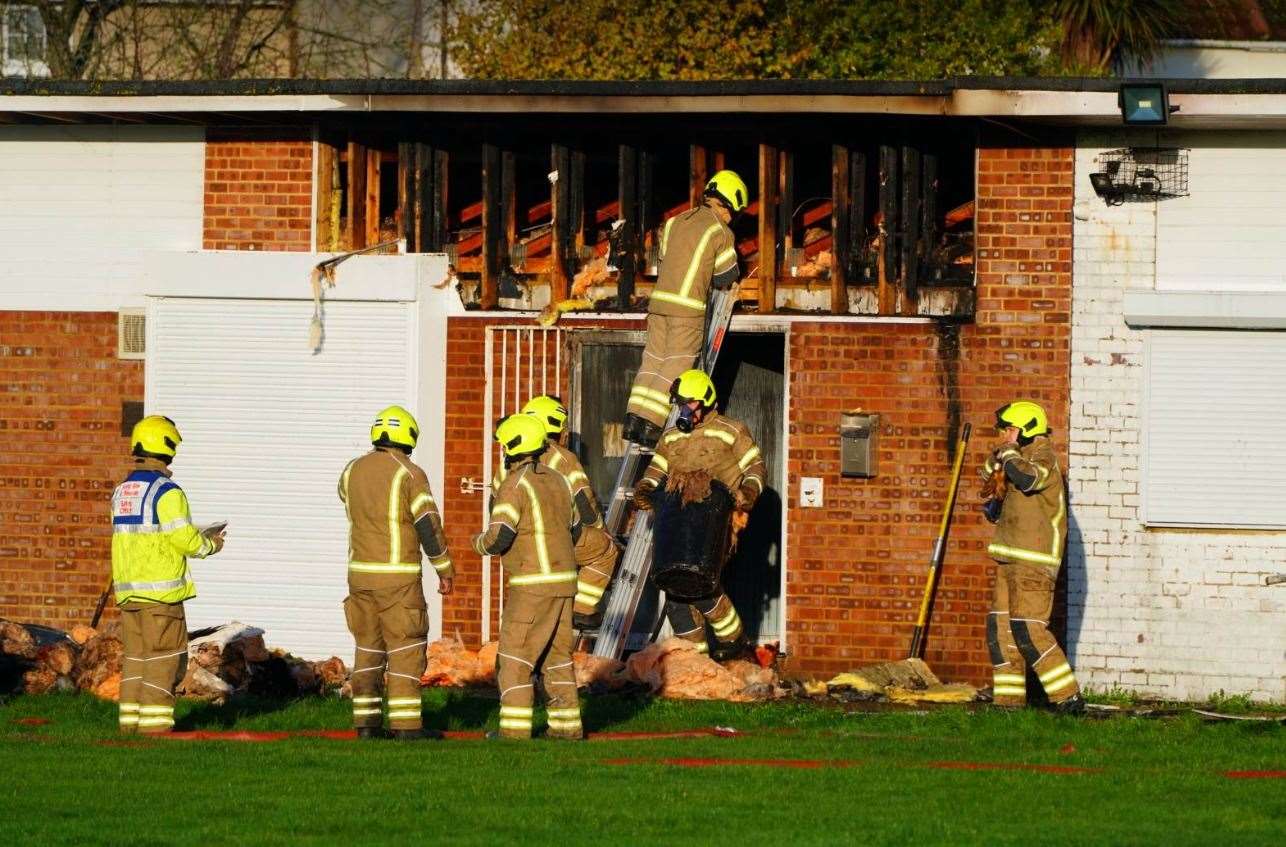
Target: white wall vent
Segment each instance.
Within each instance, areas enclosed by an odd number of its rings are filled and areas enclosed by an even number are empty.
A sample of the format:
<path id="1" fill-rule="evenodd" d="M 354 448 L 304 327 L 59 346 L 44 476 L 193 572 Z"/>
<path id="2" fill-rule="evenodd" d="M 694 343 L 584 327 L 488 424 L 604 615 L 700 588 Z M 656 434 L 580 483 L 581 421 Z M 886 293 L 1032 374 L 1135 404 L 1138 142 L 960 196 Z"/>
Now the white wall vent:
<path id="1" fill-rule="evenodd" d="M 140 360 L 145 358 L 146 342 L 146 326 L 145 309 L 121 309 L 118 313 L 118 358 Z"/>

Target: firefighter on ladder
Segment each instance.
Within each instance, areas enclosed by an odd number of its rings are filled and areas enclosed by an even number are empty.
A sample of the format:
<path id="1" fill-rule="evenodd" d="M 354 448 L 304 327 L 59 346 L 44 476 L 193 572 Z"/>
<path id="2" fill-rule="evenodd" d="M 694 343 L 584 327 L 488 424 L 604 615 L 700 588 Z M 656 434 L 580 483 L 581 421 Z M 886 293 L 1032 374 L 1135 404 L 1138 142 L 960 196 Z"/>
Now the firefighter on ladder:
<path id="1" fill-rule="evenodd" d="M 656 284 L 650 298 L 646 342 L 642 362 L 631 388 L 622 438 L 650 448 L 656 444 L 669 412 L 669 387 L 678 375 L 693 366 L 703 342 L 709 288 L 729 289 L 739 276 L 736 249 L 730 223 L 748 206 L 748 192 L 744 182 L 734 171 L 722 170 L 713 175 L 704 189 L 702 205 L 667 220 L 661 234 L 659 249 L 660 268 Z"/>
<path id="2" fill-rule="evenodd" d="M 1056 581 L 1065 550 L 1067 514 L 1064 481 L 1049 436 L 1048 418 L 1041 405 L 1021 399 L 1006 405 L 996 411 L 996 425 L 1004 439 L 983 465 L 984 476 L 1003 470 L 1007 484 L 998 516 L 990 509 L 987 516 L 997 519 L 994 538 L 987 551 L 997 563 L 994 603 L 987 620 L 987 639 L 993 665 L 993 698 L 998 706 L 1018 707 L 1026 705 L 1026 670 L 1034 670 L 1053 708 L 1061 713 L 1079 713 L 1085 709 L 1073 670 L 1049 627 Z"/>
<path id="3" fill-rule="evenodd" d="M 427 604 L 423 593 L 421 547 L 439 577 L 439 594 L 451 594 L 454 574 L 437 508 L 425 472 L 408 457 L 418 441 L 419 427 L 411 413 L 398 405 L 381 410 L 369 431 L 373 450 L 349 462 L 340 476 L 338 492 L 350 522 L 348 579 L 349 594 L 343 602 L 346 621 L 357 645 L 352 683 L 354 725 L 360 739 L 392 738 L 410 740 L 441 737 L 422 728 L 420 682 L 426 666 Z M 388 733 L 383 729 L 384 676 L 387 669 Z"/>
<path id="4" fill-rule="evenodd" d="M 635 491 L 634 502 L 639 508 L 650 509 L 652 496 L 670 477 L 702 470 L 724 485 L 733 496 L 736 510 L 749 513 L 763 490 L 766 471 L 761 453 L 745 424 L 715 412 L 716 390 L 711 378 L 701 370 L 691 369 L 682 373 L 672 384 L 669 397 L 680 408 L 676 426 L 663 434 L 651 461 Z M 716 641 L 711 657 L 720 660 L 740 655 L 747 647 L 740 617 L 726 592 L 720 592 L 690 604 L 667 602 L 665 611 L 676 636 L 696 643 L 698 651 L 707 652 L 705 625 L 709 624 Z"/>
<path id="5" fill-rule="evenodd" d="M 572 656 L 572 612 L 577 579 L 574 544 L 580 533 L 571 486 L 561 473 L 538 460 L 548 449 L 546 425 L 532 416 L 520 413 L 503 419 L 495 432 L 508 472 L 492 500 L 489 526 L 472 541 L 479 555 L 499 555 L 508 580 L 499 641 L 497 681 L 500 693 L 499 737 L 530 738 L 532 734 L 535 674 L 541 673 L 547 698 L 548 738 L 579 739 L 583 736 Z"/>
<path id="6" fill-rule="evenodd" d="M 196 595 L 186 558 L 204 558 L 222 550 L 224 538 L 222 526 L 200 532 L 193 524 L 185 492 L 171 479 L 170 465 L 182 440 L 172 419 L 152 414 L 133 426 L 130 443 L 136 466 L 112 495 L 112 569 L 115 598 L 121 613 L 121 627 L 124 652 L 119 703 L 119 725 L 121 732 L 168 733 L 174 725 L 174 690 L 186 669 L 188 639 L 183 603 Z"/>
<path id="7" fill-rule="evenodd" d="M 539 456 L 538 461 L 563 475 L 571 490 L 581 532 L 574 549 L 578 570 L 573 610 L 573 628 L 584 630 L 597 628 L 601 623 L 600 604 L 618 561 L 619 547 L 604 527 L 602 513 L 588 477 L 576 454 L 561 443 L 568 416 L 568 410 L 557 396 L 541 395 L 530 399 L 522 408 L 522 413 L 534 417 L 542 423 L 547 434 L 547 449 Z M 508 468 L 502 466 L 492 480 L 491 487 L 494 495 L 508 474 Z"/>

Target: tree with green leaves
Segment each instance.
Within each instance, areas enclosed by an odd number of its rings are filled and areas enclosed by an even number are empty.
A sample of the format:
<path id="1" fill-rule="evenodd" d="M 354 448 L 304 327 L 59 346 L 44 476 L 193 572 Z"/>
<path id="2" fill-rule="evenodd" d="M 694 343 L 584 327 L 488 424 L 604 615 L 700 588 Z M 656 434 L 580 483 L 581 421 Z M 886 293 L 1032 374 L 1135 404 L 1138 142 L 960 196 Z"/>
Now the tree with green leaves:
<path id="1" fill-rule="evenodd" d="M 1114 70 L 1122 70 L 1127 63 L 1136 64 L 1142 69 L 1156 53 L 1162 39 L 1174 30 L 1182 10 L 1181 0 L 1056 0 L 1055 15 L 1062 29 L 1061 53 L 1068 64 L 1084 66 L 1104 73 Z"/>

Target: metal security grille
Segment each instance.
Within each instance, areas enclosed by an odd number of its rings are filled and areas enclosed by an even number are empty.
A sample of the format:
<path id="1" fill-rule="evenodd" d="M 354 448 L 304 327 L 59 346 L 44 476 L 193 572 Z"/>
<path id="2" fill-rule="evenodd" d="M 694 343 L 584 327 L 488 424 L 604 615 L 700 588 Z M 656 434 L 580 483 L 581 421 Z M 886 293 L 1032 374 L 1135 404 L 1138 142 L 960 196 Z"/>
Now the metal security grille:
<path id="1" fill-rule="evenodd" d="M 121 309 L 118 313 L 118 359 L 144 359 L 146 350 L 146 321 L 144 309 Z"/>
<path id="2" fill-rule="evenodd" d="M 489 483 L 501 465 L 499 450 L 493 439 L 494 427 L 499 419 L 519 411 L 531 396 L 548 393 L 566 399 L 569 382 L 565 346 L 569 332 L 557 327 L 513 326 L 490 326 L 485 336 L 484 361 L 486 376 L 483 422 L 481 435 L 483 476 L 475 485 L 483 494 L 479 508 L 481 524 L 485 527 L 489 519 Z M 494 620 L 497 633 L 499 617 L 503 610 L 503 576 L 499 561 L 484 556 L 483 567 L 481 632 L 483 642 L 491 640 Z"/>

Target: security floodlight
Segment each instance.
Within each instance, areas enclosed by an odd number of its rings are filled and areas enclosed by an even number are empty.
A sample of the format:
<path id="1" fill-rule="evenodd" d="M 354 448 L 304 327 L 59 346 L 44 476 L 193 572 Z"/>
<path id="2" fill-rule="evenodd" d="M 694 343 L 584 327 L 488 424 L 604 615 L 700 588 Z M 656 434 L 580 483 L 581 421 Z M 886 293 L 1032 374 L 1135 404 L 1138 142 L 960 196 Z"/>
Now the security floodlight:
<path id="1" fill-rule="evenodd" d="M 1153 126 L 1166 124 L 1171 111 L 1165 86 L 1161 83 L 1127 83 L 1121 85 L 1118 97 L 1118 103 L 1125 126 Z"/>

